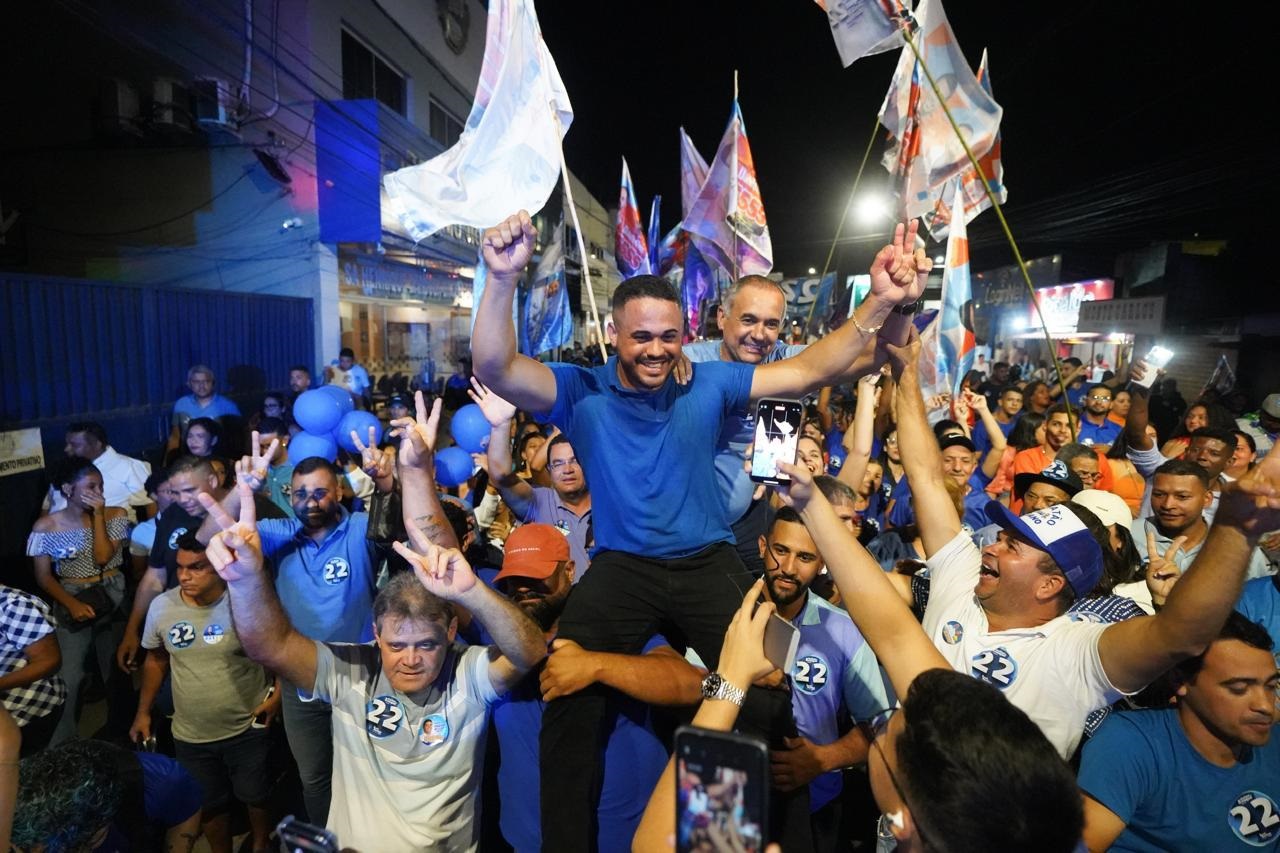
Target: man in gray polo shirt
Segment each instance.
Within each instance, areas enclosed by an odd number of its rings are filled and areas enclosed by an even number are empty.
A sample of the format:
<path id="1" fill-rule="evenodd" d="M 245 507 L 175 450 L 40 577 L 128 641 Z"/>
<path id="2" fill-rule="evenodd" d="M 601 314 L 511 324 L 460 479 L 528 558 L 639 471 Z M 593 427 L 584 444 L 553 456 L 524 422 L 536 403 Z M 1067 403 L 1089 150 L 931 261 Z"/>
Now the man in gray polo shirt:
<path id="1" fill-rule="evenodd" d="M 577 459 L 569 439 L 557 430 L 547 445 L 547 470 L 552 480 L 552 488 L 538 487 L 514 474 L 511 453 L 510 428 L 517 409 L 473 378 L 470 396 L 480 407 L 491 427 L 487 456 L 488 474 L 515 517 L 523 523 L 539 523 L 555 527 L 568 538 L 573 562 L 580 570 L 575 573 L 574 582 L 579 581 L 589 567 L 590 552 L 594 545 L 591 514 L 591 496 L 584 472 Z"/>
<path id="2" fill-rule="evenodd" d="M 208 543 L 208 558 L 228 584 L 236 627 L 249 655 L 294 684 L 311 686 L 311 695 L 333 705 L 333 795 L 327 825 L 345 848 L 360 851 L 414 851 L 439 845 L 441 849 L 471 851 L 478 848 L 477 810 L 489 707 L 546 655 L 542 631 L 518 607 L 478 581 L 460 552 L 431 544 L 410 518 L 405 521 L 418 554 L 399 542 L 394 546 L 414 570 L 394 576 L 373 604 L 374 644 L 323 643 L 306 638 L 290 625 L 265 569 L 248 486 L 244 485 L 238 524 L 209 498 L 207 505 L 223 530 Z M 456 641 L 457 624 L 451 602 L 461 604 L 494 637 L 494 645 L 468 647 Z M 402 467 L 402 482 L 423 472 Z"/>

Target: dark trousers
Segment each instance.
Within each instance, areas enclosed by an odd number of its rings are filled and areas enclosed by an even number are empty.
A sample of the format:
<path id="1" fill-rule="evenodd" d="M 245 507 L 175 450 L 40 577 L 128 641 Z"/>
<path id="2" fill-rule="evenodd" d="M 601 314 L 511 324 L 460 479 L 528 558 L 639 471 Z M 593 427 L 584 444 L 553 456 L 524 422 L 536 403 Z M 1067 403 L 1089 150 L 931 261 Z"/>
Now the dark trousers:
<path id="1" fill-rule="evenodd" d="M 559 622 L 558 638 L 573 640 L 588 650 L 636 654 L 654 633 L 691 645 L 709 668 L 715 669 L 727 626 L 753 579 L 730 544 L 719 542 L 692 556 L 661 561 L 611 550 L 594 557 L 591 569 L 574 589 Z M 543 716 L 540 744 L 543 848 L 566 853 L 594 850 L 597 837 L 595 818 L 602 778 L 608 691 L 598 685 L 548 703 Z M 795 728 L 788 691 L 750 688 L 737 728 L 780 747 L 783 736 L 794 736 Z M 773 812 L 786 828 L 784 849 L 809 849 L 808 786 L 802 786 L 796 796 L 775 798 Z"/>

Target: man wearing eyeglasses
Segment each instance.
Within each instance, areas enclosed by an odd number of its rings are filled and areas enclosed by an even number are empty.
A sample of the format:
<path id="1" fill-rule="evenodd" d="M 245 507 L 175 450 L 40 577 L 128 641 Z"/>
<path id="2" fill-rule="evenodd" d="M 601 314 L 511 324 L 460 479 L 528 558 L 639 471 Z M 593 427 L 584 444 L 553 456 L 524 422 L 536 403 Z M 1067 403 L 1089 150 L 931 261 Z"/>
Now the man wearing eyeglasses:
<path id="1" fill-rule="evenodd" d="M 1112 405 L 1113 393 L 1110 387 L 1102 384 L 1095 384 L 1089 388 L 1084 398 L 1085 406 L 1081 409 L 1078 430 L 1078 440 L 1081 444 L 1108 447 L 1115 442 L 1123 431 L 1122 426 L 1110 420 L 1108 416 Z"/>
<path id="2" fill-rule="evenodd" d="M 590 564 L 589 550 L 594 546 L 591 507 L 591 496 L 584 472 L 567 437 L 558 431 L 547 445 L 547 470 L 552 482 L 552 488 L 536 486 L 514 474 L 509 436 L 516 408 L 473 378 L 470 394 L 492 427 L 486 457 L 488 474 L 514 517 L 525 523 L 545 524 L 556 528 L 568 538 L 574 566 L 580 567 L 573 577 L 574 584 L 584 575 Z"/>

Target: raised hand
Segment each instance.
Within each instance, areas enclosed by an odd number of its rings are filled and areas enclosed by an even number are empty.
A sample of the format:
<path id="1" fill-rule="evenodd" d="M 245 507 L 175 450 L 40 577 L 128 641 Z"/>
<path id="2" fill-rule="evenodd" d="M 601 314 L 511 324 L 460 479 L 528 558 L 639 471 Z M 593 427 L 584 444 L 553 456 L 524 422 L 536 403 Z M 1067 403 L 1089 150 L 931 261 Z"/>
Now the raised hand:
<path id="1" fill-rule="evenodd" d="M 531 260 L 537 233 L 528 213 L 522 210 L 493 227 L 485 230 L 481 238 L 484 260 L 491 274 L 498 277 L 511 278 L 518 275 Z"/>
<path id="2" fill-rule="evenodd" d="M 442 402 L 440 398 L 433 400 L 429 415 L 422 391 L 415 391 L 415 414 L 413 418 L 407 417 L 393 420 L 390 424 L 392 436 L 402 438 L 397 456 L 399 463 L 403 468 L 421 469 L 432 474 L 434 469 L 434 454 Z"/>
<path id="3" fill-rule="evenodd" d="M 723 677 L 736 687 L 744 689 L 758 679 L 773 672 L 775 668 L 765 656 L 763 644 L 765 629 L 770 616 L 777 609 L 771 601 L 758 604 L 763 590 L 763 580 L 757 580 L 748 590 L 738 611 L 733 616 L 722 645 L 718 668 Z"/>
<path id="4" fill-rule="evenodd" d="M 1148 563 L 1145 580 L 1155 606 L 1163 606 L 1168 595 L 1183 573 L 1176 561 L 1178 554 L 1187 541 L 1187 536 L 1179 536 L 1172 540 L 1163 554 L 1158 550 L 1154 532 L 1148 528 L 1147 533 L 1147 545 Z"/>
<path id="5" fill-rule="evenodd" d="M 428 591 L 445 600 L 456 601 L 476 586 L 477 579 L 470 565 L 457 548 L 444 548 L 428 542 L 422 554 L 412 550 L 405 543 L 397 542 L 392 546 L 412 567 L 416 577 Z"/>
<path id="6" fill-rule="evenodd" d="M 779 474 L 784 474 L 790 477 L 790 483 L 784 482 L 774 488 L 784 504 L 793 508 L 798 512 L 803 511 L 817 491 L 813 482 L 813 476 L 806 466 L 793 464 L 780 459 L 777 464 Z"/>
<path id="7" fill-rule="evenodd" d="M 235 463 L 236 483 L 246 482 L 254 493 L 259 491 L 266 481 L 271 461 L 275 456 L 280 444 L 279 438 L 273 439 L 265 452 L 262 451 L 259 432 L 253 431 L 251 435 L 251 454 L 243 457 Z"/>
<path id="8" fill-rule="evenodd" d="M 515 416 L 517 410 L 515 406 L 489 389 L 473 376 L 470 380 L 472 388 L 468 390 L 468 395 L 479 407 L 491 427 L 497 427 L 510 422 Z"/>
<path id="9" fill-rule="evenodd" d="M 892 242 L 881 249 L 870 266 L 871 292 L 884 301 L 896 304 L 907 304 L 918 300 L 924 288 L 924 279 L 918 273 L 917 266 L 924 266 L 926 274 L 932 265 L 927 258 L 918 254 L 914 249 L 919 220 L 912 220 L 906 225 L 900 224 L 896 226 Z"/>
<path id="10" fill-rule="evenodd" d="M 983 395 L 973 391 L 965 390 L 964 395 L 965 401 L 972 410 L 979 413 L 987 412 L 989 410 L 988 399 Z"/>
<path id="11" fill-rule="evenodd" d="M 263 572 L 264 561 L 261 549 L 261 542 L 256 526 L 256 510 L 252 491 L 246 482 L 237 483 L 240 499 L 239 520 L 231 518 L 212 496 L 204 492 L 196 496 L 221 530 L 208 543 L 206 555 L 210 563 L 221 577 L 230 584 Z"/>
<path id="12" fill-rule="evenodd" d="M 368 429 L 368 445 L 362 442 L 356 431 L 352 429 L 350 436 L 357 449 L 361 454 L 361 468 L 370 478 L 376 481 L 383 481 L 392 476 L 394 469 L 396 454 L 392 448 L 378 449 L 377 444 L 377 428 L 371 425 Z"/>
<path id="13" fill-rule="evenodd" d="M 918 331 L 912 324 L 907 342 L 902 347 L 883 341 L 883 347 L 888 359 L 892 374 L 898 380 L 908 365 L 917 365 L 923 348 Z"/>

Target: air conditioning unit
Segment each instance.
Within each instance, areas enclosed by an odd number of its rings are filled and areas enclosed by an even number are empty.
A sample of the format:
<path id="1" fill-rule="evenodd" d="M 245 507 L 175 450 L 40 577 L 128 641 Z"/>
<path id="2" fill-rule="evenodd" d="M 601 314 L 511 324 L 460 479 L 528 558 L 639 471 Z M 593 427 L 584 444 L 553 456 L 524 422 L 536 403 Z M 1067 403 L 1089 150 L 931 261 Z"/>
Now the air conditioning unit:
<path id="1" fill-rule="evenodd" d="M 152 126 L 160 130 L 183 131 L 190 131 L 190 96 L 187 88 L 180 80 L 162 77 L 154 79 L 152 93 L 153 98 L 151 116 Z"/>
<path id="2" fill-rule="evenodd" d="M 100 85 L 98 104 L 98 124 L 102 132 L 109 134 L 125 133 L 140 136 L 142 131 L 138 121 L 139 115 L 139 97 L 137 91 L 127 82 L 118 78 L 106 78 Z"/>
<path id="3" fill-rule="evenodd" d="M 235 97 L 232 92 L 230 84 L 224 79 L 212 77 L 200 77 L 193 80 L 192 89 L 193 114 L 200 125 L 206 129 L 226 130 L 232 127 L 235 109 Z"/>

